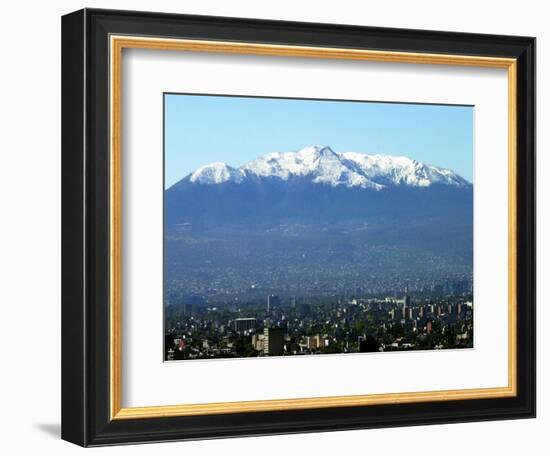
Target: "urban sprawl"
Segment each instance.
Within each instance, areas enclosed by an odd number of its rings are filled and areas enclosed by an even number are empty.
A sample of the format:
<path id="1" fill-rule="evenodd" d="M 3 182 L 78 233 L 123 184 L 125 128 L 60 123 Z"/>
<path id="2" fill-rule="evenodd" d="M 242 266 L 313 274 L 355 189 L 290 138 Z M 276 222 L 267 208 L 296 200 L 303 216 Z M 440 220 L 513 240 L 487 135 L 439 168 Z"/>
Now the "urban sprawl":
<path id="1" fill-rule="evenodd" d="M 302 298 L 292 296 L 284 297 L 274 294 L 244 302 L 233 301 L 210 304 L 206 299 L 199 297 L 168 305 L 165 310 L 165 360 L 302 355 L 463 348 L 473 348 L 473 304 L 471 279 L 466 279 L 421 291 L 400 290 L 382 296 L 362 295 L 335 298 L 326 296 Z"/>

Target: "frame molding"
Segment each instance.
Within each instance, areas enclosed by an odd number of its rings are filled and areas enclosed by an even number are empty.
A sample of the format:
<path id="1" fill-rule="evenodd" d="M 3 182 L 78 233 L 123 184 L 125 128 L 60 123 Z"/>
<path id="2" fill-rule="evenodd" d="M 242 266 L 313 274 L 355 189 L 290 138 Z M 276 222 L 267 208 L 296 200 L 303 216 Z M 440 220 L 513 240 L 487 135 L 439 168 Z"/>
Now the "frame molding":
<path id="1" fill-rule="evenodd" d="M 98 10 L 83 10 L 63 17 L 63 383 L 62 438 L 84 446 L 157 440 L 314 431 L 534 416 L 534 264 L 534 38 L 524 38 L 270 21 Z M 121 406 L 121 134 L 121 57 L 124 48 L 138 48 L 289 56 L 303 58 L 321 58 L 507 68 L 509 95 L 509 254 L 508 387 L 495 388 L 277 400 L 127 408 Z M 518 225 L 518 213 L 523 223 Z"/>
<path id="2" fill-rule="evenodd" d="M 111 144 L 110 158 L 111 180 L 111 241 L 110 245 L 111 257 L 110 343 L 111 377 L 111 419 L 149 418 L 207 414 L 323 408 L 339 406 L 360 406 L 378 404 L 412 403 L 430 400 L 436 401 L 516 396 L 516 312 L 517 302 L 515 278 L 516 274 L 516 262 L 515 245 L 517 238 L 516 225 L 516 195 L 515 191 L 516 173 L 515 159 L 516 155 L 516 59 L 474 56 L 382 51 L 230 42 L 110 35 L 110 92 L 111 122 L 110 126 Z M 122 330 L 122 293 L 121 248 L 122 226 L 121 190 L 122 146 L 120 133 L 122 126 L 122 54 L 125 49 L 150 49 L 162 51 L 180 51 L 279 56 L 303 58 L 333 59 L 480 67 L 508 69 L 508 113 L 509 137 L 508 142 L 509 194 L 508 198 L 509 220 L 509 253 L 508 354 L 508 387 L 363 395 L 256 401 L 123 408 L 121 404 L 122 388 L 121 334 Z"/>

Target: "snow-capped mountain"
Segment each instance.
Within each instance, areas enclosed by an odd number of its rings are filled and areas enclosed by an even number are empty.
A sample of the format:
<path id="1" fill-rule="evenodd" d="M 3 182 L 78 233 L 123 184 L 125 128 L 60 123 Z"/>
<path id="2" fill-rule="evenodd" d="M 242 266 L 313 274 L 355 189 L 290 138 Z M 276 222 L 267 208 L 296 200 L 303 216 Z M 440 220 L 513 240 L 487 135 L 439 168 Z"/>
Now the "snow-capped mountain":
<path id="1" fill-rule="evenodd" d="M 334 283 L 354 289 L 376 283 L 383 287 L 398 278 L 454 276 L 471 273 L 473 253 L 473 186 L 451 170 L 429 165 L 404 157 L 365 154 L 354 152 L 336 152 L 329 147 L 312 146 L 295 152 L 270 153 L 235 168 L 219 162 L 203 166 L 164 191 L 164 236 L 165 279 L 170 283 L 181 283 L 192 296 L 215 285 L 221 297 L 230 289 L 241 289 L 244 297 L 252 284 L 261 284 L 253 292 L 270 294 L 268 284 L 276 284 L 286 295 L 307 287 L 308 293 L 334 294 Z"/>
<path id="2" fill-rule="evenodd" d="M 336 152 L 329 147 L 311 146 L 295 152 L 270 153 L 236 168 L 218 162 L 201 167 L 166 190 L 164 201 L 165 225 L 191 227 L 194 232 L 218 232 L 226 230 L 242 233 L 246 231 L 259 233 L 283 223 L 315 225 L 344 223 L 362 227 L 364 223 L 380 225 L 382 219 L 391 226 L 410 227 L 414 225 L 418 227 L 436 218 L 443 224 L 439 229 L 453 238 L 449 231 L 466 221 L 469 227 L 472 220 L 473 186 L 451 170 L 425 164 L 408 158 L 383 155 L 370 155 L 354 152 Z"/>
<path id="3" fill-rule="evenodd" d="M 471 271 L 473 226 L 473 186 L 451 170 L 425 164 L 409 158 L 348 152 L 337 153 L 329 147 L 312 146 L 295 152 L 271 153 L 236 168 L 223 163 L 214 163 L 201 167 L 166 190 L 164 194 L 164 213 L 166 277 L 187 281 L 195 290 L 214 282 L 246 288 L 246 283 L 260 283 L 264 280 L 290 287 L 304 279 L 320 290 L 329 282 L 350 280 L 363 285 L 361 277 L 378 278 L 388 276 L 418 274 L 429 276 L 447 271 Z M 243 260 L 249 268 L 243 273 Z M 238 282 L 245 275 L 247 281 Z"/>
<path id="4" fill-rule="evenodd" d="M 451 170 L 423 163 L 403 156 L 371 155 L 354 152 L 336 152 L 328 146 L 310 146 L 295 152 L 276 152 L 265 155 L 237 168 L 218 162 L 201 167 L 186 178 L 191 182 L 203 184 L 242 183 L 248 180 L 277 179 L 283 181 L 289 181 L 301 178 L 313 183 L 329 185 L 333 187 L 354 187 L 379 190 L 395 186 L 428 187 L 434 184 L 441 184 L 456 187 L 471 187 L 469 182 Z"/>

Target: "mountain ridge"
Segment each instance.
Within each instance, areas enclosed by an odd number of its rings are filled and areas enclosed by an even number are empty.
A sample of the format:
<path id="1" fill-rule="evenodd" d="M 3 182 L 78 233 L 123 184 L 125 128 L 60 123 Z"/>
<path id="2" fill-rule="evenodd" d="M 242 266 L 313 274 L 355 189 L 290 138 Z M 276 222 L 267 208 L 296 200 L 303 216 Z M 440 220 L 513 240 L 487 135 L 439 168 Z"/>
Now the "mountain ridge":
<path id="1" fill-rule="evenodd" d="M 252 284 L 263 284 L 273 293 L 299 294 L 306 283 L 312 293 L 333 294 L 335 289 L 346 289 L 373 282 L 383 291 L 417 278 L 439 280 L 471 274 L 473 253 L 473 186 L 452 171 L 437 168 L 403 157 L 375 156 L 348 152 L 338 153 L 327 147 L 313 146 L 297 152 L 269 154 L 235 168 L 219 162 L 199 168 L 164 192 L 164 226 L 165 278 L 167 286 L 179 293 L 200 294 L 213 284 L 225 294 L 231 290 L 248 293 Z"/>
<path id="2" fill-rule="evenodd" d="M 249 181 L 259 181 L 267 179 L 285 181 L 303 179 L 315 184 L 324 184 L 329 186 L 378 190 L 399 186 L 420 187 L 429 187 L 436 184 L 464 188 L 472 187 L 471 183 L 450 169 L 427 164 L 404 156 L 398 156 L 352 152 L 336 152 L 329 146 L 314 145 L 292 152 L 273 152 L 259 157 L 236 168 L 221 162 L 210 163 L 199 168 L 176 183 L 171 188 L 182 182 L 210 185 L 221 184 L 229 182 L 239 184 Z"/>

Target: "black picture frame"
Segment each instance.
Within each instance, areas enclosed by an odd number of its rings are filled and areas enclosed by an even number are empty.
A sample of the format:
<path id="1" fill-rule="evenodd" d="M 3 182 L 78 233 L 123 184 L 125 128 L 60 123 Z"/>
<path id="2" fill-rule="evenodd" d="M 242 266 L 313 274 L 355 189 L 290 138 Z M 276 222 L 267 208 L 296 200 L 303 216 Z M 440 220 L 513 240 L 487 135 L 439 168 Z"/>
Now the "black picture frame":
<path id="1" fill-rule="evenodd" d="M 89 9 L 85 9 L 64 16 L 62 20 L 62 438 L 84 447 L 128 443 L 357 429 L 535 417 L 535 64 L 535 38 L 489 35 L 216 17 Z M 109 37 L 113 34 L 197 39 L 426 53 L 517 58 L 517 220 L 517 372 L 517 395 L 513 397 L 257 412 L 119 420 L 110 419 L 109 279 Z"/>

